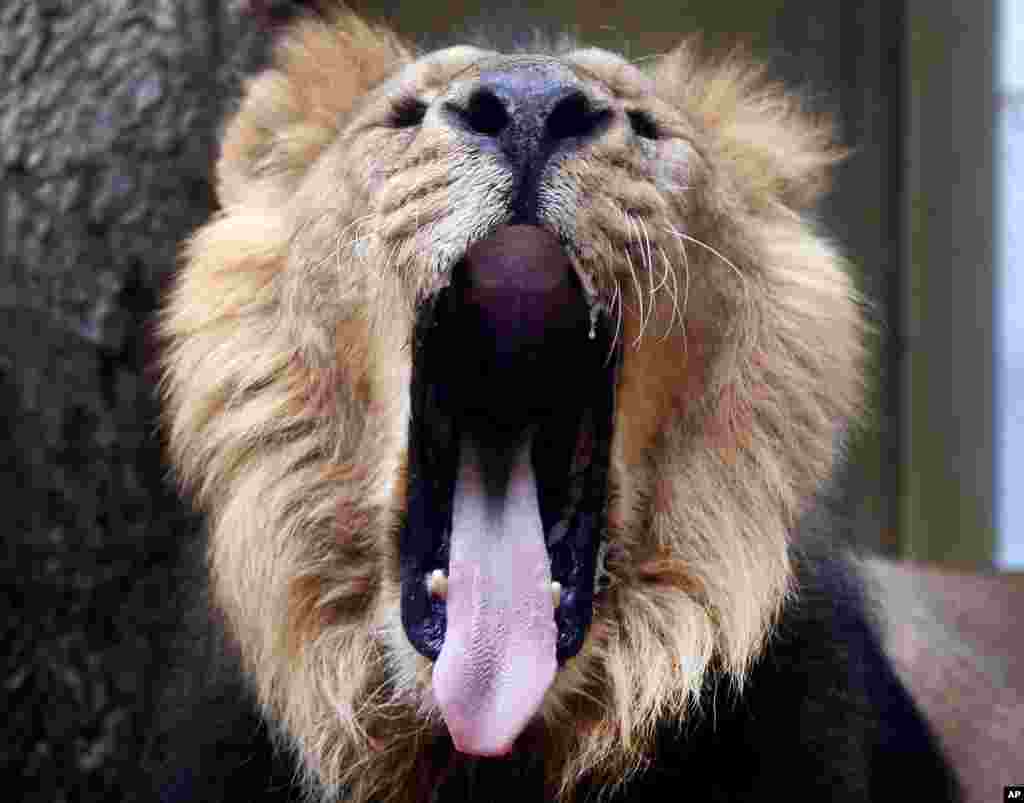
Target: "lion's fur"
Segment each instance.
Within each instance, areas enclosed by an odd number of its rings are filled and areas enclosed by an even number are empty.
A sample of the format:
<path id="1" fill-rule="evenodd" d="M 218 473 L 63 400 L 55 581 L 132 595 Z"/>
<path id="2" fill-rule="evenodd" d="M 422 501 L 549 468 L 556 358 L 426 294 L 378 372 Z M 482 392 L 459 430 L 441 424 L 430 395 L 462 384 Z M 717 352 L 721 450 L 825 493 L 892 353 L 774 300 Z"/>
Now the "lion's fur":
<path id="1" fill-rule="evenodd" d="M 395 36 L 340 11 L 331 21 L 305 19 L 284 37 L 274 67 L 253 79 L 225 137 L 218 173 L 222 212 L 193 238 L 163 320 L 169 441 L 180 478 L 209 517 L 211 585 L 265 712 L 302 759 L 308 788 L 329 798 L 345 786 L 354 801 L 420 799 L 445 768 L 430 765 L 430 748 L 443 727 L 430 695 L 430 664 L 410 647 L 400 626 L 396 533 L 403 506 L 411 331 L 417 303 L 443 284 L 454 258 L 503 220 L 507 175 L 434 127 L 411 134 L 377 125 L 387 100 L 413 86 L 427 98 L 482 54 L 462 47 L 419 60 Z M 740 686 L 790 588 L 789 532 L 831 469 L 838 434 L 859 407 L 863 325 L 855 293 L 834 248 L 816 232 L 807 208 L 826 187 L 828 167 L 839 157 L 829 125 L 739 57 L 708 62 L 686 43 L 646 73 L 600 50 L 554 54 L 595 86 L 651 108 L 671 137 L 637 148 L 621 123 L 565 165 L 548 197 L 552 225 L 580 247 L 571 255 L 575 268 L 619 325 L 623 350 L 612 457 L 608 591 L 599 597 L 584 649 L 560 671 L 542 711 L 544 726 L 531 729 L 552 790 L 568 795 L 585 774 L 614 781 L 642 764 L 656 721 L 686 718 L 710 669 Z"/>

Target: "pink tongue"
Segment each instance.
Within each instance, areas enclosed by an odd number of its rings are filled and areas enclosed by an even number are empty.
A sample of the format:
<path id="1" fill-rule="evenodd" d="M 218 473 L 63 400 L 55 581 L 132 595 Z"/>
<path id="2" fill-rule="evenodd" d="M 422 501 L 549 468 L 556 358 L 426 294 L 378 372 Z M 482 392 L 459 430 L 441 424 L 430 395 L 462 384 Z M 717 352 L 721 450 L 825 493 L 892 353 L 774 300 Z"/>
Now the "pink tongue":
<path id="1" fill-rule="evenodd" d="M 518 735 L 536 712 L 556 672 L 556 635 L 549 563 L 538 506 L 536 482 L 530 461 L 529 440 L 515 457 L 504 495 L 487 494 L 477 453 L 469 440 L 462 447 L 454 497 L 445 639 L 433 672 L 434 693 L 457 750 L 482 756 L 509 753 Z"/>

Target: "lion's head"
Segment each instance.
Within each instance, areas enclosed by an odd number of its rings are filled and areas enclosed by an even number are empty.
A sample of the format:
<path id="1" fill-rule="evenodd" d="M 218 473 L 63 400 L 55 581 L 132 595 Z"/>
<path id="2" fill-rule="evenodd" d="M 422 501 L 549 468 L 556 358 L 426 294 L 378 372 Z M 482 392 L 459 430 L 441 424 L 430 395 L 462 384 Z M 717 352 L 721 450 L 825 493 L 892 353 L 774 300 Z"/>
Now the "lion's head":
<path id="1" fill-rule="evenodd" d="M 253 79 L 225 137 L 218 175 L 222 212 L 195 236 L 164 317 L 169 440 L 180 475 L 209 516 L 211 585 L 265 712 L 301 756 L 311 787 L 329 796 L 345 786 L 354 800 L 416 798 L 460 756 L 527 750 L 544 762 L 552 791 L 569 790 L 581 776 L 616 777 L 643 763 L 657 721 L 683 721 L 710 676 L 741 684 L 790 585 L 789 532 L 832 465 L 835 435 L 859 403 L 859 309 L 837 254 L 806 216 L 838 155 L 829 125 L 740 59 L 703 62 L 687 44 L 642 70 L 608 51 L 567 47 L 517 55 L 459 46 L 417 57 L 393 35 L 341 12 L 328 19 L 304 20 L 283 37 L 275 66 Z"/>

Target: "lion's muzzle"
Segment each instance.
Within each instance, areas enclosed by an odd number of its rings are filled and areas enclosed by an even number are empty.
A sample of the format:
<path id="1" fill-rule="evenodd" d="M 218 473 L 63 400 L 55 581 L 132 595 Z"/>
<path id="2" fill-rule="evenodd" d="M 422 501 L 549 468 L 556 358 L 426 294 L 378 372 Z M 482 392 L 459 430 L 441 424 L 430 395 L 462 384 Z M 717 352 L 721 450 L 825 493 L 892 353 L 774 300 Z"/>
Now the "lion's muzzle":
<path id="1" fill-rule="evenodd" d="M 570 70 L 555 60 L 524 57 L 494 69 L 483 68 L 474 83 L 459 88 L 444 103 L 446 118 L 460 136 L 482 152 L 494 154 L 512 171 L 517 184 L 512 199 L 512 222 L 534 224 L 538 222 L 539 187 L 550 164 L 562 156 L 585 147 L 607 129 L 614 116 L 607 103 L 599 98 Z"/>

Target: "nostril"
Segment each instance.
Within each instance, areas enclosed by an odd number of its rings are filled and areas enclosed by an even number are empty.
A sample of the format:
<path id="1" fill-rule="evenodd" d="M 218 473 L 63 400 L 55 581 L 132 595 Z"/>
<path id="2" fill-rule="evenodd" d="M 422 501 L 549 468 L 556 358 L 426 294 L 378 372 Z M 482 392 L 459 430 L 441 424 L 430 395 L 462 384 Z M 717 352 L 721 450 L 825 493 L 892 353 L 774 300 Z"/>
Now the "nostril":
<path id="1" fill-rule="evenodd" d="M 470 96 L 464 109 L 460 109 L 460 114 L 470 129 L 477 133 L 491 137 L 499 135 L 508 125 L 510 121 L 510 116 L 502 100 L 491 90 L 485 87 L 476 89 Z"/>
<path id="2" fill-rule="evenodd" d="M 578 78 L 561 65 L 525 60 L 510 65 L 504 69 L 482 71 L 476 83 L 454 92 L 441 106 L 443 119 L 456 130 L 468 136 L 469 144 L 489 152 L 499 152 L 514 171 L 520 184 L 516 190 L 513 219 L 518 223 L 536 221 L 537 183 L 548 160 L 554 155 L 586 147 L 609 127 L 615 115 L 611 108 L 602 98 L 581 91 Z"/>
<path id="3" fill-rule="evenodd" d="M 587 136 L 595 132 L 610 113 L 606 110 L 595 109 L 588 98 L 581 92 L 575 91 L 560 99 L 555 105 L 548 117 L 545 126 L 547 137 L 554 141 Z"/>

